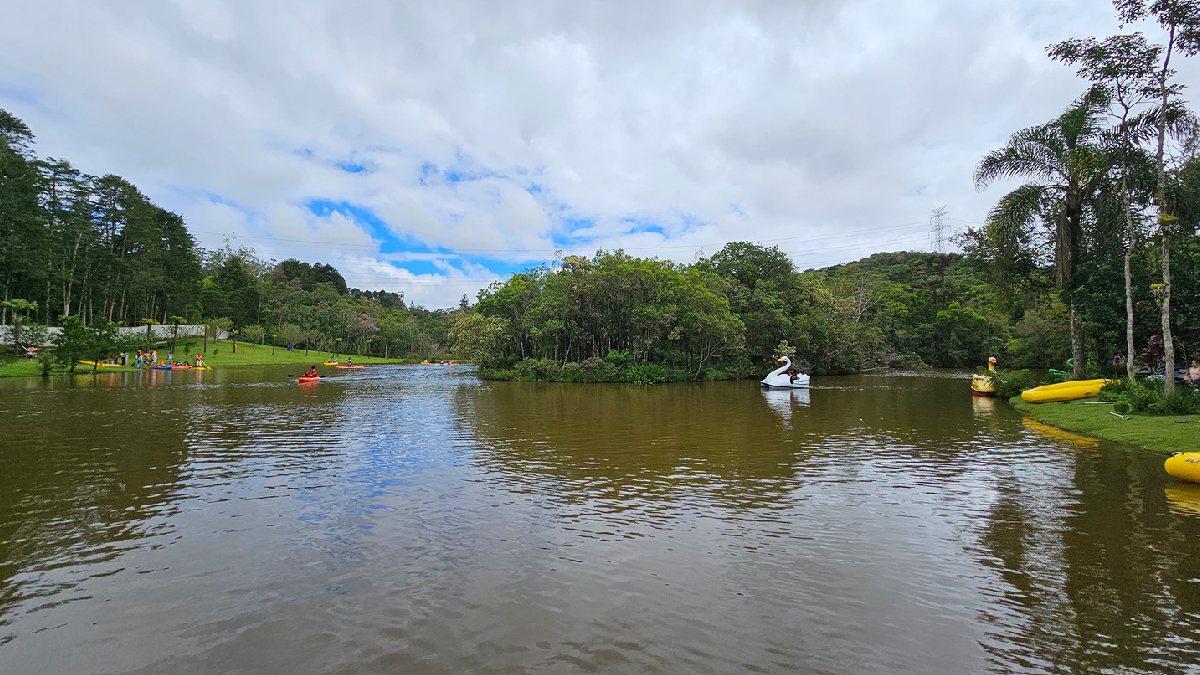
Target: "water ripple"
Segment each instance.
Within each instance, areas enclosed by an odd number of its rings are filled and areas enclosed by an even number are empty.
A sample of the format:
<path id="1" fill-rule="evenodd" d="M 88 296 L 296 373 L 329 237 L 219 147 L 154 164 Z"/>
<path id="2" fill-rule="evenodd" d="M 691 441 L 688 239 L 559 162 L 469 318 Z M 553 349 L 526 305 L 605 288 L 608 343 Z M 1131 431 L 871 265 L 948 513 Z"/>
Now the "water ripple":
<path id="1" fill-rule="evenodd" d="M 482 383 L 465 368 L 378 367 L 300 389 L 281 372 L 214 372 L 203 379 L 111 377 L 95 381 L 0 387 L 0 412 L 10 422 L 0 472 L 0 672 L 355 671 L 508 672 L 512 671 L 753 672 L 1180 670 L 1200 661 L 1200 566 L 1192 549 L 1200 528 L 1200 495 L 1164 480 L 1156 457 L 1024 422 L 1006 406 L 969 399 L 959 376 L 825 379 L 804 396 L 765 396 L 743 383 L 649 387 Z"/>

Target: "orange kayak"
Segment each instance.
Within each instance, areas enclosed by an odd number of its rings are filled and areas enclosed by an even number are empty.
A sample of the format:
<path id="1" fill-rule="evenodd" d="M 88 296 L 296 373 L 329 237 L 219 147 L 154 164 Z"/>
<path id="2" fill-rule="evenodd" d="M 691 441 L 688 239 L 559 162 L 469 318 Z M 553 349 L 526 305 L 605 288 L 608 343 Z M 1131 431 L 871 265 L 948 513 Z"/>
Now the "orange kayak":
<path id="1" fill-rule="evenodd" d="M 338 365 L 334 367 L 337 369 L 361 369 L 365 367 L 360 365 Z"/>
<path id="2" fill-rule="evenodd" d="M 302 377 L 297 377 L 297 383 L 314 383 L 319 381 L 320 376 L 312 377 L 306 377 L 300 376 Z"/>

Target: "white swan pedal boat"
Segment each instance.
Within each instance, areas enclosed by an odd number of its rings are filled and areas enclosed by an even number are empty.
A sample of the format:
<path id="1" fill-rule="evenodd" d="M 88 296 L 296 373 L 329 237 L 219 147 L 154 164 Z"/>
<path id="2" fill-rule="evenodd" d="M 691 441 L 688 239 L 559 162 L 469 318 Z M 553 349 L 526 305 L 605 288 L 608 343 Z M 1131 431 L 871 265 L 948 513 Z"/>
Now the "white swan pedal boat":
<path id="1" fill-rule="evenodd" d="M 792 367 L 792 363 L 789 357 L 785 356 L 777 360 L 785 364 L 768 374 L 760 383 L 763 387 L 775 389 L 804 389 L 809 387 L 810 376 L 803 373 L 798 373 L 794 380 L 786 372 Z"/>

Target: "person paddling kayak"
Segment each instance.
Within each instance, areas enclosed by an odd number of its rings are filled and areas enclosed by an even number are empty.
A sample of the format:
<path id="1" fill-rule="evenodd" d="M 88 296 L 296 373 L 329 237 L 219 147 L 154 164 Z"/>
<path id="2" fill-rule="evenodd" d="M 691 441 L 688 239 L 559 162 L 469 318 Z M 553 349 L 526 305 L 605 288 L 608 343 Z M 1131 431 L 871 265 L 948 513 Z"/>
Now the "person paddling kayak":
<path id="1" fill-rule="evenodd" d="M 310 369 L 304 373 L 302 377 L 311 378 L 318 377 L 318 374 L 315 365 L 310 367 Z"/>

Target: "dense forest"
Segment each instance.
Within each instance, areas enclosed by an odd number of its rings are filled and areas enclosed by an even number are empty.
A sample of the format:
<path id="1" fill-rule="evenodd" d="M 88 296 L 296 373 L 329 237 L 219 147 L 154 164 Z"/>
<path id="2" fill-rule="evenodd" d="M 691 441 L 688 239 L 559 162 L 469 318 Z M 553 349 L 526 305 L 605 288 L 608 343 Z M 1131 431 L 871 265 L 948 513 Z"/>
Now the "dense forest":
<path id="1" fill-rule="evenodd" d="M 983 226 L 966 230 L 957 239 L 966 256 L 910 253 L 884 254 L 827 270 L 799 272 L 781 251 L 745 243 L 732 243 L 712 257 L 687 266 L 602 251 L 593 258 L 567 257 L 558 267 L 529 270 L 483 292 L 474 313 L 460 316 L 451 332 L 457 349 L 484 364 L 484 375 L 501 378 L 636 381 L 757 375 L 779 354 L 794 351 L 816 373 L 850 372 L 880 366 L 969 366 L 996 354 L 1007 366 L 1071 367 L 1075 376 L 1121 370 L 1132 379 L 1136 368 L 1166 369 L 1200 353 L 1200 129 L 1171 64 L 1200 52 L 1200 4 L 1176 0 L 1118 0 L 1113 4 L 1124 27 L 1143 21 L 1158 24 L 1165 39 L 1157 44 L 1140 33 L 1068 40 L 1048 47 L 1048 56 L 1079 72 L 1081 93 L 1059 117 L 1015 132 L 1007 144 L 983 156 L 974 175 L 977 187 L 1024 181 L 999 199 Z M 1158 342 L 1147 357 L 1141 348 L 1153 335 Z"/>
<path id="2" fill-rule="evenodd" d="M 206 251 L 197 246 L 181 217 L 156 205 L 127 180 L 111 175 L 96 177 L 82 173 L 63 160 L 38 157 L 34 151 L 34 135 L 21 120 L 0 109 L 0 323 L 24 323 L 28 332 L 72 318 L 82 326 L 192 323 L 235 332 L 244 340 L 386 356 L 442 354 L 453 313 L 406 306 L 402 296 L 393 292 L 351 290 L 334 266 L 297 261 L 267 262 L 247 248 Z"/>

